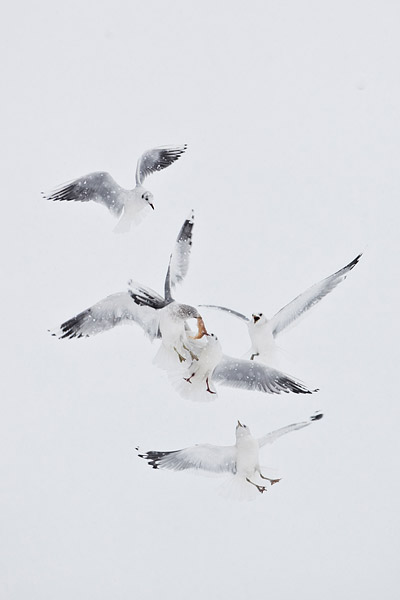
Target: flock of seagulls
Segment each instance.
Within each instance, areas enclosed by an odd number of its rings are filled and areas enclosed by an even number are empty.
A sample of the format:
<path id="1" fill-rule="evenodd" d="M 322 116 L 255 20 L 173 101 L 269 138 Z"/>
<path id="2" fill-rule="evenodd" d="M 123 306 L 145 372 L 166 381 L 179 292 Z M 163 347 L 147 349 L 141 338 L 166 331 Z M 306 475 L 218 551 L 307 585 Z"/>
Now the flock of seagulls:
<path id="1" fill-rule="evenodd" d="M 154 365 L 166 371 L 173 388 L 186 399 L 198 401 L 211 401 L 218 398 L 218 385 L 270 394 L 292 393 L 299 394 L 311 394 L 319 390 L 310 388 L 300 380 L 271 366 L 272 357 L 276 348 L 276 338 L 284 330 L 295 323 L 345 279 L 361 258 L 361 254 L 344 267 L 306 290 L 269 319 L 262 313 L 254 313 L 249 317 L 233 309 L 211 304 L 200 304 L 196 307 L 175 301 L 173 294 L 177 285 L 182 284 L 189 269 L 194 223 L 193 209 L 180 229 L 169 258 L 164 284 L 163 295 L 140 283 L 130 280 L 126 290 L 112 294 L 67 320 L 50 333 L 60 339 L 91 337 L 120 325 L 137 324 L 151 341 L 159 340 L 160 344 L 153 360 Z M 249 428 L 238 420 L 235 445 L 226 447 L 203 444 L 176 451 L 150 451 L 138 454 L 154 469 L 185 470 L 189 469 L 229 475 L 225 488 L 237 497 L 247 499 L 264 492 L 280 479 L 266 478 L 259 463 L 259 449 L 283 435 L 306 427 L 322 418 L 322 413 L 318 412 L 307 420 L 289 425 L 256 439 L 251 434 Z M 148 175 L 170 166 L 185 152 L 187 145 L 183 146 L 155 148 L 144 152 L 137 162 L 135 189 L 131 190 L 122 189 L 107 172 L 95 172 L 70 182 L 44 195 L 47 199 L 57 201 L 93 201 L 105 205 L 114 216 L 120 219 L 114 231 L 128 232 L 132 223 L 138 224 L 142 212 L 149 206 L 154 210 L 153 195 L 142 186 Z M 251 342 L 248 358 L 233 357 L 225 354 L 216 335 L 208 332 L 203 316 L 198 310 L 203 308 L 225 312 L 243 321 L 247 326 Z"/>

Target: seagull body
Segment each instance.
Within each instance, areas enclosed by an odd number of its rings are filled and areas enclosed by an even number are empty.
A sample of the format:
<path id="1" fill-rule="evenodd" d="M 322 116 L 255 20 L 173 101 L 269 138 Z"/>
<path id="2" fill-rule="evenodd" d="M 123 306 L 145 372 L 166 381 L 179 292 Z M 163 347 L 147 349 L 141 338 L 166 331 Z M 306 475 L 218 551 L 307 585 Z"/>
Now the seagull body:
<path id="1" fill-rule="evenodd" d="M 259 450 L 264 446 L 273 442 L 280 437 L 290 432 L 298 430 L 308 426 L 313 422 L 321 419 L 324 415 L 318 412 L 307 420 L 289 425 L 269 433 L 258 439 L 252 436 L 249 428 L 238 421 L 236 429 L 236 443 L 232 446 L 218 446 L 207 444 L 198 445 L 180 450 L 174 451 L 149 451 L 143 454 L 139 453 L 139 457 L 145 459 L 153 469 L 165 469 L 177 471 L 188 470 L 202 471 L 220 474 L 227 474 L 231 476 L 229 482 L 229 490 L 243 499 L 251 499 L 255 497 L 257 492 L 264 493 L 267 489 L 265 482 L 268 481 L 272 485 L 280 479 L 271 479 L 263 475 L 259 460 Z"/>
<path id="2" fill-rule="evenodd" d="M 214 385 L 219 384 L 230 387 L 273 394 L 287 393 L 292 392 L 298 394 L 310 394 L 318 390 L 310 390 L 300 381 L 291 376 L 266 365 L 253 361 L 235 358 L 224 355 L 218 338 L 211 333 L 205 338 L 204 347 L 199 352 L 198 345 L 189 342 L 189 346 L 196 358 L 189 363 L 184 377 L 180 376 L 178 380 L 172 374 L 171 378 L 180 394 L 184 397 L 192 400 L 207 401 L 215 399 L 217 395 Z"/>
<path id="3" fill-rule="evenodd" d="M 190 319 L 197 319 L 199 324 L 199 335 L 205 335 L 205 333 L 201 333 L 201 324 L 204 324 L 200 315 L 194 307 L 173 301 L 160 309 L 159 324 L 161 343 L 160 347 L 153 361 L 158 366 L 166 370 L 170 370 L 195 356 L 188 347 L 189 341 L 186 328 L 186 322 Z"/>
<path id="4" fill-rule="evenodd" d="M 276 340 L 277 336 L 304 315 L 314 306 L 318 303 L 340 283 L 345 280 L 348 274 L 358 262 L 362 255 L 361 254 L 343 268 L 319 282 L 309 288 L 284 307 L 269 320 L 263 313 L 258 313 L 252 314 L 251 318 L 239 312 L 222 306 L 212 305 L 199 305 L 220 310 L 228 313 L 240 319 L 246 323 L 251 341 L 250 358 L 252 361 L 256 356 L 263 362 L 268 362 L 274 355 L 277 349 Z"/>
<path id="5" fill-rule="evenodd" d="M 155 148 L 148 150 L 138 159 L 136 173 L 136 187 L 131 190 L 125 189 L 118 185 L 111 175 L 106 172 L 94 172 L 67 183 L 55 189 L 47 194 L 43 194 L 45 198 L 55 201 L 78 201 L 85 202 L 91 200 L 107 207 L 113 216 L 121 219 L 115 229 L 116 233 L 129 231 L 132 223 L 138 224 L 143 214 L 142 210 L 149 206 L 154 209 L 153 194 L 143 187 L 143 182 L 148 175 L 166 168 L 178 159 L 186 151 L 186 144 L 182 146 L 159 148 Z"/>
<path id="6" fill-rule="evenodd" d="M 189 397 L 190 399 L 202 401 L 212 400 L 217 394 L 214 388 L 211 388 L 211 379 L 215 369 L 222 360 L 223 356 L 223 352 L 220 343 L 213 333 L 205 338 L 205 346 L 199 351 L 197 347 L 193 348 L 194 344 L 193 342 L 188 346 L 194 350 L 196 359 L 192 360 L 186 371 L 186 376 L 180 379 L 177 388 L 183 397 Z"/>

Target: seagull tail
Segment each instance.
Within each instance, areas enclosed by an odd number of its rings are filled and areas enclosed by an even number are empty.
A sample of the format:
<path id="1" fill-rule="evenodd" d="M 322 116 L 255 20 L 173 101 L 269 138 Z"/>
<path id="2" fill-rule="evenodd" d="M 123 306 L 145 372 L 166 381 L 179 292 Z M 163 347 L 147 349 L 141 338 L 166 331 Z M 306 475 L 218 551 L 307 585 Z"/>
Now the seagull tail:
<path id="1" fill-rule="evenodd" d="M 162 342 L 153 360 L 153 364 L 158 367 L 166 371 L 173 377 L 177 372 L 181 376 L 185 369 L 186 364 L 187 360 L 187 354 L 185 350 L 179 350 L 184 353 L 180 355 L 186 360 L 181 363 L 179 359 L 178 353 L 172 348 L 166 347 Z"/>
<path id="2" fill-rule="evenodd" d="M 114 232 L 119 234 L 122 233 L 126 233 L 130 231 L 132 223 L 132 220 L 127 218 L 125 214 L 126 213 L 124 213 L 113 230 Z"/>
<path id="3" fill-rule="evenodd" d="M 219 495 L 229 500 L 242 502 L 249 501 L 253 501 L 257 499 L 257 497 L 261 496 L 256 487 L 247 482 L 243 476 L 233 475 L 225 479 L 223 483 L 219 486 L 218 491 Z"/>
<path id="4" fill-rule="evenodd" d="M 192 401 L 199 402 L 207 402 L 214 401 L 218 397 L 215 389 L 210 388 L 213 393 L 207 391 L 207 387 L 204 380 L 198 381 L 194 379 L 189 383 L 184 377 L 189 378 L 191 373 L 186 373 L 178 379 L 173 380 L 173 385 L 182 398 Z"/>

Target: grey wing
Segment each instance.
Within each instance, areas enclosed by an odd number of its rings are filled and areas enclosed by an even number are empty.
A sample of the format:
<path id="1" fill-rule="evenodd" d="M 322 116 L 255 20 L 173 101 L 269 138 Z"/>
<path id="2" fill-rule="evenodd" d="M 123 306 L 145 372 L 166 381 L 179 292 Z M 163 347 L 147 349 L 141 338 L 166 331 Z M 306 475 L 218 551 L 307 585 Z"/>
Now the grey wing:
<path id="1" fill-rule="evenodd" d="M 227 312 L 234 316 L 235 316 L 247 322 L 249 321 L 249 318 L 242 314 L 232 309 L 227 308 L 222 306 L 217 305 L 203 304 L 198 305 L 200 306 L 215 309 Z"/>
<path id="2" fill-rule="evenodd" d="M 314 306 L 335 288 L 339 283 L 343 281 L 358 262 L 362 255 L 360 253 L 356 258 L 343 268 L 330 276 L 312 286 L 303 293 L 298 296 L 291 302 L 284 307 L 270 320 L 270 324 L 274 337 L 290 325 L 296 320 L 305 314 L 308 310 Z"/>
<path id="3" fill-rule="evenodd" d="M 113 328 L 119 325 L 130 323 L 137 323 L 151 339 L 160 337 L 158 313 L 153 308 L 137 306 L 128 292 L 123 292 L 110 295 L 103 299 L 91 307 L 66 321 L 56 330 L 51 333 L 60 339 L 67 339 L 93 336 Z"/>
<path id="4" fill-rule="evenodd" d="M 186 219 L 181 228 L 175 243 L 170 259 L 164 285 L 164 296 L 167 301 L 172 301 L 172 290 L 177 284 L 182 282 L 188 271 L 192 242 L 192 235 L 194 223 L 194 212 L 192 209 L 190 216 Z"/>
<path id="5" fill-rule="evenodd" d="M 215 473 L 222 473 L 227 472 L 232 473 L 236 473 L 236 446 L 216 446 L 207 444 L 203 444 L 180 450 L 163 452 L 161 451 L 149 451 L 139 456 L 147 461 L 149 465 L 155 469 L 162 468 L 177 471 L 192 469 L 193 470 L 202 470 Z"/>
<path id="6" fill-rule="evenodd" d="M 192 238 L 194 223 L 194 211 L 192 210 L 188 218 L 184 222 L 177 237 L 171 257 L 170 264 L 170 282 L 172 289 L 177 283 L 181 283 L 188 272 L 190 255 L 192 244 Z"/>
<path id="7" fill-rule="evenodd" d="M 55 189 L 47 194 L 43 194 L 46 199 L 56 201 L 82 201 L 80 202 L 93 201 L 102 204 L 107 207 L 114 216 L 120 216 L 124 206 L 124 189 L 116 183 L 109 173 L 105 172 L 94 172 L 67 183 Z"/>
<path id="8" fill-rule="evenodd" d="M 145 178 L 152 173 L 162 170 L 176 161 L 185 151 L 187 147 L 186 143 L 185 145 L 173 147 L 161 147 L 148 150 L 142 154 L 137 163 L 136 178 L 136 182 L 139 186 L 143 183 Z"/>
<path id="9" fill-rule="evenodd" d="M 137 305 L 145 307 L 149 307 L 153 309 L 160 309 L 168 304 L 164 298 L 156 292 L 150 288 L 132 280 L 128 281 L 129 290 L 129 294 L 134 301 Z"/>
<path id="10" fill-rule="evenodd" d="M 271 367 L 255 361 L 234 358 L 224 355 L 222 360 L 215 369 L 212 375 L 212 381 L 231 387 L 274 394 L 287 393 L 292 392 L 298 394 L 309 394 L 316 390 L 309 390 L 302 382 Z"/>
<path id="11" fill-rule="evenodd" d="M 314 421 L 319 420 L 323 417 L 323 413 L 317 413 L 311 417 L 306 421 L 301 422 L 292 424 L 281 428 L 269 433 L 258 439 L 259 447 L 272 443 L 277 439 L 282 436 L 290 432 L 298 430 L 308 426 Z"/>

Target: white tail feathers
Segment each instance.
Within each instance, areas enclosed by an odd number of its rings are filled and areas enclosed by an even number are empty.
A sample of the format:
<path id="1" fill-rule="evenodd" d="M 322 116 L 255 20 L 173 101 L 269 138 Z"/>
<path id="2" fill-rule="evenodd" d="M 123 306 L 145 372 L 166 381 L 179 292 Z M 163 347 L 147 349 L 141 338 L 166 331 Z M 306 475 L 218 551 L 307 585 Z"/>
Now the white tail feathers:
<path id="1" fill-rule="evenodd" d="M 173 348 L 166 347 L 162 342 L 153 360 L 153 364 L 162 369 L 166 371 L 173 377 L 184 374 L 186 368 L 186 364 L 190 358 L 188 354 L 182 349 L 179 351 L 184 353 L 180 355 L 186 359 L 181 362 L 177 351 Z"/>
<path id="2" fill-rule="evenodd" d="M 218 490 L 220 495 L 226 498 L 238 501 L 248 501 L 257 499 L 258 497 L 269 493 L 274 481 L 279 482 L 279 477 L 271 474 L 276 470 L 269 467 L 264 467 L 260 469 L 262 473 L 268 472 L 268 475 L 271 479 L 271 481 L 261 478 L 258 473 L 254 473 L 249 479 L 254 483 L 250 483 L 243 474 L 230 476 L 222 483 Z M 257 488 L 258 485 L 260 489 Z"/>
<path id="3" fill-rule="evenodd" d="M 113 230 L 116 233 L 126 233 L 130 231 L 132 223 L 132 220 L 127 218 L 125 214 L 123 214 L 121 218 Z"/>
<path id="4" fill-rule="evenodd" d="M 218 491 L 219 495 L 229 500 L 242 501 L 254 501 L 261 495 L 257 488 L 246 481 L 246 480 L 243 476 L 235 475 L 230 476 L 219 486 Z"/>
<path id="5" fill-rule="evenodd" d="M 119 221 L 115 227 L 113 231 L 116 233 L 125 233 L 130 231 L 132 225 L 136 226 L 140 224 L 149 212 L 146 208 L 149 208 L 147 204 L 144 206 L 141 205 L 137 206 L 133 203 L 124 206 L 124 211 Z"/>
<path id="6" fill-rule="evenodd" d="M 194 378 L 189 383 L 184 377 L 188 378 L 187 371 L 183 374 L 176 373 L 172 375 L 170 373 L 170 379 L 175 388 L 182 397 L 189 400 L 199 402 L 207 402 L 214 401 L 217 397 L 217 393 L 213 393 L 207 391 L 206 381 L 202 380 L 197 380 Z M 215 389 L 211 390 L 215 392 Z"/>

